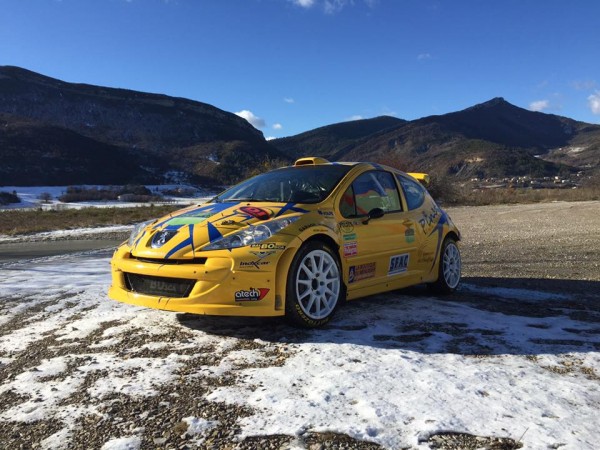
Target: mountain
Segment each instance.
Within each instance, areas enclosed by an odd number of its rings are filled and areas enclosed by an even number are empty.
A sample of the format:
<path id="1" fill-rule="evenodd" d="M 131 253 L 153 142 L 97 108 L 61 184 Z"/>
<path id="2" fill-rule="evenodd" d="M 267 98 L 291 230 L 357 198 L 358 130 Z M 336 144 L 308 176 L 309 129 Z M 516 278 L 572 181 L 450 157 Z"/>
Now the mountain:
<path id="1" fill-rule="evenodd" d="M 156 157 L 144 158 L 141 154 L 122 148 L 94 140 L 66 129 L 4 114 L 0 114 L 0 185 L 21 185 L 120 184 L 125 180 L 129 183 L 156 183 L 161 181 L 161 177 L 143 167 L 151 166 L 168 170 L 167 166 Z"/>
<path id="2" fill-rule="evenodd" d="M 362 140 L 384 131 L 392 129 L 408 121 L 388 116 L 382 116 L 374 118 L 350 121 L 325 126 L 290 137 L 276 139 L 270 142 L 289 157 L 296 158 L 309 153 L 313 156 L 319 156 L 336 160 L 336 155 L 342 155 L 348 152 Z"/>
<path id="3" fill-rule="evenodd" d="M 168 170 L 180 171 L 196 179 L 217 180 L 227 182 L 244 175 L 244 171 L 264 160 L 285 157 L 265 140 L 262 134 L 242 118 L 204 103 L 162 95 L 82 84 L 69 83 L 38 74 L 18 67 L 0 66 L 0 112 L 6 124 L 15 124 L 10 133 L 0 130 L 2 142 L 14 142 L 11 148 L 21 148 L 29 165 L 35 152 L 45 152 L 44 164 L 54 170 L 45 178 L 48 183 L 64 183 L 59 175 L 64 171 L 78 171 L 64 165 L 66 160 L 79 152 L 89 161 L 92 153 L 97 154 L 98 161 L 109 161 L 108 166 L 96 166 L 97 171 L 115 173 L 114 177 L 107 173 L 104 178 L 115 178 L 125 183 L 144 175 L 152 179 Z M 44 147 L 31 148 L 27 156 L 27 136 L 35 135 L 38 143 L 46 142 L 45 133 L 49 133 L 48 140 L 55 143 L 51 153 Z M 35 183 L 25 175 L 19 178 L 18 174 L 23 168 L 24 162 L 12 161 L 12 174 L 18 178 L 20 183 L 31 184 Z M 141 161 L 145 162 L 145 169 L 131 169 Z M 6 147 L 1 147 L 3 160 L 7 157 Z M 116 166 L 122 162 L 128 171 Z"/>
<path id="4" fill-rule="evenodd" d="M 17 67 L 0 66 L 0 185 L 33 185 L 157 183 L 183 178 L 196 183 L 231 183 L 267 166 L 266 161 L 286 163 L 302 155 L 322 156 L 334 161 L 367 160 L 390 164 L 405 170 L 422 171 L 461 178 L 525 175 L 546 176 L 588 168 L 600 170 L 600 126 L 576 121 L 565 117 L 529 111 L 513 105 L 502 98 L 496 98 L 461 111 L 409 121 L 387 116 L 328 125 L 298 135 L 267 142 L 262 134 L 242 118 L 205 103 L 158 94 L 64 82 Z"/>
<path id="5" fill-rule="evenodd" d="M 568 118 L 526 110 L 513 105 L 502 98 L 495 98 L 489 101 L 457 112 L 427 117 L 412 121 L 400 121 L 389 128 L 355 138 L 344 134 L 337 142 L 331 138 L 336 125 L 324 127 L 289 138 L 286 142 L 294 142 L 295 148 L 310 147 L 310 143 L 328 139 L 332 148 L 340 149 L 334 155 L 336 160 L 371 160 L 398 166 L 406 170 L 420 170 L 442 175 L 456 175 L 460 177 L 501 177 L 527 174 L 537 176 L 555 175 L 561 172 L 600 165 L 600 126 L 576 121 Z M 286 152 L 288 147 L 279 143 L 283 140 L 273 140 L 273 145 Z"/>

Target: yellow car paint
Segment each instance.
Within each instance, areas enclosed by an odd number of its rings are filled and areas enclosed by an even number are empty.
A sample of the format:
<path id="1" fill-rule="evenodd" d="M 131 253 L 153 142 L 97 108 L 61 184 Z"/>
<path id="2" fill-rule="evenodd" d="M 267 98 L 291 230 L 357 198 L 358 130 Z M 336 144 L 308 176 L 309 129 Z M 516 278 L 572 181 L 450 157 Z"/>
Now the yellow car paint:
<path id="1" fill-rule="evenodd" d="M 412 210 L 400 180 L 411 180 L 405 174 L 389 167 L 368 163 L 335 163 L 348 166 L 348 171 L 325 199 L 316 203 L 260 201 L 212 202 L 190 207 L 156 220 L 118 248 L 111 261 L 112 279 L 108 297 L 126 303 L 158 309 L 202 314 L 240 316 L 280 316 L 285 314 L 288 276 L 294 257 L 306 242 L 317 239 L 328 245 L 338 257 L 345 298 L 349 300 L 422 283 L 431 283 L 438 279 L 441 246 L 446 237 L 451 236 L 458 242 L 461 234 L 445 212 L 425 192 L 421 206 Z M 379 193 L 366 192 L 363 198 L 355 197 L 356 203 L 385 200 L 384 206 L 398 209 L 385 212 L 382 217 L 370 218 L 365 213 L 349 217 L 342 212 L 342 202 L 362 174 L 388 172 L 385 178 L 395 180 L 396 193 L 391 185 Z M 251 227 L 255 230 L 273 221 L 288 225 L 263 241 L 234 248 L 208 250 L 204 248 Z M 306 166 L 329 166 L 333 165 L 322 158 L 300 158 L 293 170 L 301 170 Z M 427 174 L 412 174 L 415 179 L 428 179 Z M 419 190 L 411 185 L 417 197 Z"/>

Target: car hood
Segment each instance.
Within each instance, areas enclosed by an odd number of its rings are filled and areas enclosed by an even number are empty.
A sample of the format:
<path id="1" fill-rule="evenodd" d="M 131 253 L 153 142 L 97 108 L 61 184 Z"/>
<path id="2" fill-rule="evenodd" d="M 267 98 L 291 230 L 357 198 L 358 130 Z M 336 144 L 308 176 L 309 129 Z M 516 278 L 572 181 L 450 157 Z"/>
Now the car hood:
<path id="1" fill-rule="evenodd" d="M 298 207 L 293 203 L 259 203 L 237 202 L 224 202 L 207 204 L 188 208 L 162 218 L 147 227 L 136 236 L 131 251 L 132 256 L 157 259 L 191 259 L 202 256 L 198 253 L 203 246 L 216 241 L 227 235 L 258 223 L 276 218 L 307 213 L 308 210 Z"/>

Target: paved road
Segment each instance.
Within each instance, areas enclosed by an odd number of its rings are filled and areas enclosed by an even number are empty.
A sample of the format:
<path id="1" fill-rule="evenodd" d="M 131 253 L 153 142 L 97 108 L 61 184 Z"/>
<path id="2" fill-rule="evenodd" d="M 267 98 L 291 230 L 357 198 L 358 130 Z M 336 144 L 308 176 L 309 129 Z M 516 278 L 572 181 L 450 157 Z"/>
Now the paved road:
<path id="1" fill-rule="evenodd" d="M 87 251 L 102 249 L 115 248 L 122 242 L 122 239 L 114 240 L 107 240 L 89 239 L 87 240 L 69 240 L 30 242 L 8 243 L 0 244 L 0 263 L 11 262 L 36 258 Z"/>

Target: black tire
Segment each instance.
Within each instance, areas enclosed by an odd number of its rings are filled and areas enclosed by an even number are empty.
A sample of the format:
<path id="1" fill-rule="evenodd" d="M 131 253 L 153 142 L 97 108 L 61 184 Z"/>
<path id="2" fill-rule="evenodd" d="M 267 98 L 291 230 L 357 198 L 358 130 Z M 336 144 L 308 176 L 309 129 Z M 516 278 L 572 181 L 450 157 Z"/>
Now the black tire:
<path id="1" fill-rule="evenodd" d="M 310 241 L 302 246 L 295 255 L 290 267 L 287 279 L 286 298 L 286 317 L 292 324 L 306 328 L 313 328 L 321 326 L 328 322 L 341 302 L 345 297 L 345 290 L 338 256 L 329 246 L 320 241 Z"/>
<path id="2" fill-rule="evenodd" d="M 461 272 L 461 256 L 455 239 L 451 237 L 446 237 L 442 245 L 439 257 L 438 279 L 429 285 L 433 292 L 440 294 L 449 294 L 455 291 L 460 284 Z"/>

